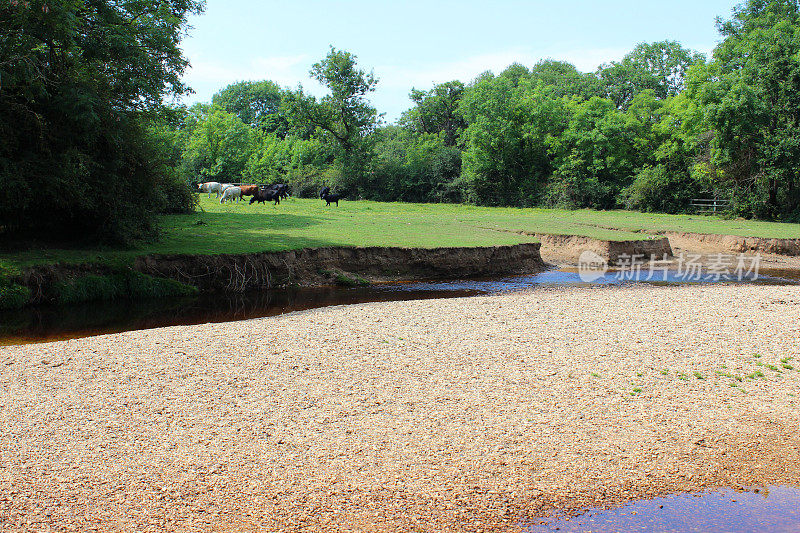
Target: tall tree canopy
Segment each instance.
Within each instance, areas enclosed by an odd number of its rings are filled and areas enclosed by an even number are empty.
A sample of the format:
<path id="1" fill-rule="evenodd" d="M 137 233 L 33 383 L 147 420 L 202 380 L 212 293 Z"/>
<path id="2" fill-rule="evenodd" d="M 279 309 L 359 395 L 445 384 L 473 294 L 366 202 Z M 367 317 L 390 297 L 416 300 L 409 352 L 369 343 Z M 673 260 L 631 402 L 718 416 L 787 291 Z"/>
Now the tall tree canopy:
<path id="1" fill-rule="evenodd" d="M 607 95 L 620 108 L 626 108 L 637 94 L 646 90 L 651 90 L 657 98 L 662 99 L 676 95 L 683 90 L 686 72 L 694 64 L 703 59 L 703 55 L 684 48 L 676 41 L 662 41 L 654 43 L 642 43 L 637 46 L 619 62 L 612 62 L 599 68 L 598 75 L 605 85 Z"/>
<path id="2" fill-rule="evenodd" d="M 698 76 L 697 82 L 690 90 L 704 109 L 708 124 L 715 133 L 713 141 L 713 161 L 721 170 L 722 186 L 732 186 L 740 214 L 772 218 L 779 217 L 800 219 L 800 66 L 800 7 L 797 0 L 750 0 L 735 9 L 731 19 L 718 22 L 718 29 L 725 38 L 714 53 L 713 60 Z"/>
<path id="3" fill-rule="evenodd" d="M 187 92 L 180 78 L 188 63 L 179 47 L 190 13 L 198 13 L 204 8 L 201 0 L 114 0 L 48 2 L 41 0 L 0 3 L 0 232 L 24 228 L 50 234 L 67 234 L 126 241 L 153 233 L 153 215 L 166 207 L 165 180 L 175 173 L 167 170 L 170 155 L 148 133 L 147 120 L 161 112 L 165 98 Z"/>
<path id="4" fill-rule="evenodd" d="M 356 58 L 352 53 L 331 48 L 327 56 L 313 66 L 309 74 L 331 92 L 318 101 L 315 97 L 304 93 L 301 87 L 287 99 L 294 121 L 301 124 L 307 122 L 323 131 L 337 143 L 342 151 L 340 160 L 342 176 L 341 183 L 347 188 L 359 189 L 363 187 L 371 149 L 370 137 L 382 120 L 367 98 L 367 94 L 373 92 L 378 81 L 372 72 L 368 73 L 358 68 Z"/>
<path id="5" fill-rule="evenodd" d="M 227 112 L 235 114 L 246 124 L 259 128 L 268 133 L 275 133 L 281 137 L 286 137 L 288 125 L 283 104 L 284 90 L 274 82 L 267 80 L 262 81 L 248 81 L 235 83 L 216 93 L 211 100 L 213 104 L 220 107 Z"/>
<path id="6" fill-rule="evenodd" d="M 436 85 L 429 91 L 413 89 L 410 94 L 410 99 L 415 103 L 415 107 L 404 113 L 400 120 L 401 124 L 415 132 L 434 134 L 443 133 L 445 145 L 454 146 L 460 133 L 466 125 L 458 110 L 458 105 L 464 93 L 465 85 L 459 81 L 452 81 Z"/>

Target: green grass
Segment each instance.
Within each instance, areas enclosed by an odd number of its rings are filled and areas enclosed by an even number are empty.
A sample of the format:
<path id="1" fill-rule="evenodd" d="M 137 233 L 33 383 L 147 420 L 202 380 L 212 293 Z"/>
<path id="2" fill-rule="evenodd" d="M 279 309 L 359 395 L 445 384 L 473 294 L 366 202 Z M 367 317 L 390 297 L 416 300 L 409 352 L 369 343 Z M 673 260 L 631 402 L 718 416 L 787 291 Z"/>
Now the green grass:
<path id="1" fill-rule="evenodd" d="M 447 247 L 470 247 L 517 244 L 535 241 L 534 233 L 578 235 L 607 240 L 651 239 L 644 231 L 679 231 L 765 237 L 800 238 L 800 225 L 722 219 L 706 216 L 666 215 L 621 211 L 495 208 L 445 204 L 417 204 L 343 201 L 339 207 L 325 207 L 324 202 L 313 199 L 290 199 L 275 208 L 271 205 L 219 204 L 215 199 L 200 195 L 200 211 L 194 214 L 165 216 L 162 221 L 163 237 L 159 242 L 144 244 L 128 251 L 108 248 L 74 249 L 56 249 L 43 247 L 0 253 L 0 266 L 19 268 L 34 264 L 92 262 L 124 262 L 145 254 L 236 254 L 279 251 L 311 247 L 354 246 Z"/>

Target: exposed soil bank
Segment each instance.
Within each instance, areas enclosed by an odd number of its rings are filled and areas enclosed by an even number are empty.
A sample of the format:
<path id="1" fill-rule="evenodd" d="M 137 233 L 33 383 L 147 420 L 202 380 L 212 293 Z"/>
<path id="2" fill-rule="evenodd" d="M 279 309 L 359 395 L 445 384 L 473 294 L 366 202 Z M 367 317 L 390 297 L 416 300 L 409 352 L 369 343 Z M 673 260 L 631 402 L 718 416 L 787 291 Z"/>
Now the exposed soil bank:
<path id="1" fill-rule="evenodd" d="M 800 256 L 800 239 L 785 239 L 750 237 L 744 237 L 727 235 L 675 232 L 657 233 L 663 235 L 676 247 L 687 249 L 699 248 L 711 251 L 742 253 L 760 253 L 790 256 Z"/>
<path id="2" fill-rule="evenodd" d="M 534 235 L 540 239 L 542 244 L 541 253 L 546 260 L 577 262 L 584 251 L 593 251 L 605 259 L 612 265 L 617 264 L 621 257 L 640 255 L 646 258 L 654 257 L 661 258 L 666 256 L 671 258 L 673 254 L 669 238 L 665 237 L 646 240 L 612 241 L 601 240 L 583 236 L 543 234 Z"/>
<path id="3" fill-rule="evenodd" d="M 135 271 L 159 278 L 166 278 L 197 287 L 203 292 L 242 292 L 254 289 L 272 289 L 290 285 L 312 286 L 410 279 L 431 279 L 535 273 L 545 269 L 545 265 L 540 255 L 540 243 L 529 243 L 513 246 L 469 248 L 408 249 L 404 248 L 328 248 L 306 249 L 276 253 L 204 256 L 188 255 L 153 255 L 137 258 L 133 266 Z M 41 303 L 53 300 L 53 288 L 60 282 L 89 275 L 112 275 L 113 269 L 105 265 L 84 264 L 80 265 L 51 265 L 31 267 L 24 272 L 19 281 L 31 289 L 31 303 Z"/>
<path id="4" fill-rule="evenodd" d="M 540 243 L 530 243 L 522 245 L 474 248 L 456 248 L 414 249 L 390 247 L 358 248 L 316 248 L 274 253 L 242 255 L 196 256 L 146 256 L 137 260 L 135 269 L 151 275 L 166 277 L 197 286 L 203 291 L 231 291 L 240 292 L 252 289 L 266 289 L 291 285 L 308 286 L 329 284 L 338 279 L 381 281 L 421 278 L 429 279 L 531 273 L 543 270 L 545 266 L 540 254 Z"/>

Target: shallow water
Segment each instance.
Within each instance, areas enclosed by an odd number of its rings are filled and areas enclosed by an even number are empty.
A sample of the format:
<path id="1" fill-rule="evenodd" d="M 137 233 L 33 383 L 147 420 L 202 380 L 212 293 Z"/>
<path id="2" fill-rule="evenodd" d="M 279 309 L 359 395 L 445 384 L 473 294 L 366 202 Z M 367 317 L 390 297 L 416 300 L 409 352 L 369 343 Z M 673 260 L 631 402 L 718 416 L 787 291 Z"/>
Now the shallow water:
<path id="1" fill-rule="evenodd" d="M 525 533 L 585 533 L 649 532 L 658 533 L 719 532 L 732 533 L 800 533 L 800 489 L 786 486 L 755 489 L 744 492 L 725 490 L 718 492 L 693 493 L 681 494 L 630 503 L 620 508 L 608 510 L 591 510 L 577 517 L 556 519 L 540 524 L 523 525 Z"/>
<path id="2" fill-rule="evenodd" d="M 67 306 L 39 306 L 16 311 L 0 312 L 0 345 L 20 344 L 49 341 L 160 327 L 251 319 L 330 306 L 385 301 L 398 301 L 437 298 L 447 298 L 491 294 L 543 287 L 564 286 L 615 285 L 631 283 L 645 283 L 670 285 L 688 283 L 741 282 L 733 277 L 717 279 L 713 276 L 686 279 L 674 271 L 651 273 L 643 271 L 637 279 L 630 279 L 630 273 L 610 272 L 591 282 L 584 282 L 576 269 L 549 270 L 533 275 L 500 278 L 378 284 L 367 287 L 269 290 L 242 294 L 218 295 L 202 295 L 197 297 L 134 301 L 94 302 L 86 304 Z M 793 281 L 774 277 L 762 277 L 758 279 L 743 279 L 741 283 L 785 284 Z"/>

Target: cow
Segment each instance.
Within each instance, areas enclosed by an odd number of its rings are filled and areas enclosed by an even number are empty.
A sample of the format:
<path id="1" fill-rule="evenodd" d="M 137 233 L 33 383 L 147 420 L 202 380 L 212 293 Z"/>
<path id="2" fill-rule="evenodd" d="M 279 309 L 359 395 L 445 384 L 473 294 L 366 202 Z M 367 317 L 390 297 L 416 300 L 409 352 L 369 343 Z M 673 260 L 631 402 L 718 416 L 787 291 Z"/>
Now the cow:
<path id="1" fill-rule="evenodd" d="M 247 196 L 252 196 L 258 191 L 259 187 L 258 185 L 241 185 L 240 188 L 242 197 Z"/>
<path id="2" fill-rule="evenodd" d="M 285 184 L 279 184 L 265 185 L 260 188 L 266 190 L 270 190 L 275 191 L 279 195 L 281 199 L 285 199 L 289 197 L 289 186 Z"/>
<path id="3" fill-rule="evenodd" d="M 241 200 L 242 192 L 241 187 L 230 186 L 225 188 L 220 199 L 220 204 L 224 203 L 226 200 L 231 201 L 236 200 L 237 202 Z"/>
<path id="4" fill-rule="evenodd" d="M 325 187 L 322 188 L 319 194 L 320 199 L 324 199 L 324 196 L 331 193 L 330 187 L 325 186 Z"/>
<path id="5" fill-rule="evenodd" d="M 280 203 L 281 196 L 279 192 L 271 188 L 264 187 L 260 187 L 253 195 L 249 203 L 251 205 L 255 202 L 263 203 L 269 201 L 274 201 L 276 205 Z"/>
<path id="6" fill-rule="evenodd" d="M 322 199 L 326 201 L 326 206 L 330 206 L 331 203 L 335 203 L 338 208 L 338 203 L 341 198 L 341 194 L 333 194 L 325 193 L 322 197 Z"/>
<path id="7" fill-rule="evenodd" d="M 217 197 L 219 197 L 221 190 L 221 184 L 218 182 L 207 182 L 203 183 L 199 183 L 198 186 L 199 191 L 208 193 L 208 196 L 210 199 L 212 191 L 216 193 Z"/>

